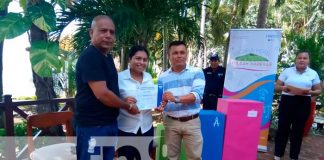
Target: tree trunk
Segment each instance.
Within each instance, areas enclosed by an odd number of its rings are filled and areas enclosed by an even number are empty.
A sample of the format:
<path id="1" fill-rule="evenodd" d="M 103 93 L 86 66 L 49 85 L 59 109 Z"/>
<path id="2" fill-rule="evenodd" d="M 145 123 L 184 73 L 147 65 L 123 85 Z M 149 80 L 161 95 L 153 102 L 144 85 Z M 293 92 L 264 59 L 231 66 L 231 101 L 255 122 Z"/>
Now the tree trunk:
<path id="1" fill-rule="evenodd" d="M 225 67 L 226 68 L 228 60 L 228 56 L 229 52 L 228 54 L 229 49 L 230 35 L 229 35 L 226 40 L 226 45 L 224 57 L 223 67 Z"/>
<path id="2" fill-rule="evenodd" d="M 206 58 L 202 58 L 206 56 L 204 53 L 205 53 L 204 50 L 205 47 L 203 46 L 205 45 L 204 41 L 205 25 L 206 9 L 206 0 L 203 0 L 202 3 L 201 22 L 200 20 L 200 39 L 201 39 L 198 46 L 199 51 L 198 56 L 198 67 L 200 67 L 201 68 L 206 66 L 206 62 L 204 62 L 202 61 Z"/>
<path id="3" fill-rule="evenodd" d="M 266 24 L 267 12 L 268 10 L 269 0 L 260 0 L 258 13 L 257 22 L 257 28 L 265 28 Z"/>
<path id="4" fill-rule="evenodd" d="M 120 64 L 120 71 L 122 71 L 128 68 L 128 54 L 127 54 L 129 51 L 129 49 L 125 47 L 122 47 L 121 51 Z"/>
<path id="5" fill-rule="evenodd" d="M 162 72 L 166 71 L 169 67 L 168 58 L 167 59 L 168 49 L 168 40 L 167 36 L 168 38 L 167 34 L 168 36 L 167 30 L 165 25 L 163 28 L 163 46 L 162 61 Z"/>
<path id="6" fill-rule="evenodd" d="M 207 60 L 208 62 L 207 58 L 208 60 L 207 55 L 208 57 L 207 48 L 207 41 L 205 38 L 203 42 L 204 42 L 204 43 L 203 47 L 204 45 L 203 50 L 204 61 L 203 65 L 204 63 L 203 68 L 207 68 Z"/>
<path id="7" fill-rule="evenodd" d="M 41 77 L 38 75 L 32 70 L 33 77 L 33 81 L 36 89 L 36 93 L 35 93 L 38 100 L 46 100 L 56 98 L 56 95 L 54 89 L 53 77 Z M 34 25 L 33 24 L 30 30 L 30 38 L 31 44 L 36 41 L 43 40 L 47 40 L 48 38 L 47 33 L 36 26 Z M 39 114 L 40 113 L 53 112 L 57 112 L 59 108 L 58 109 L 58 104 L 38 104 L 36 108 L 36 112 Z M 61 125 L 57 125 L 59 126 L 54 126 L 48 129 L 44 130 L 43 129 L 42 135 L 60 136 L 64 135 L 63 129 Z"/>
<path id="8" fill-rule="evenodd" d="M 3 99 L 3 75 L 2 77 L 3 69 L 3 42 L 1 42 L 0 45 L 0 101 L 4 100 Z M 0 108 L 0 128 L 4 128 L 4 118 L 3 120 L 4 114 L 2 108 Z M 5 11 L 0 11 L 0 17 L 5 16 L 7 14 L 7 10 L 3 10 Z"/>
<path id="9" fill-rule="evenodd" d="M 36 90 L 36 96 L 38 100 L 47 99 L 51 99 L 56 98 L 56 97 L 53 86 L 53 78 L 51 77 L 42 77 L 38 76 L 33 70 L 33 80 Z M 41 40 L 47 40 L 47 33 L 40 29 L 34 25 L 31 26 L 30 33 L 31 43 Z M 36 108 L 37 113 L 55 112 L 58 110 L 58 106 L 55 104 L 40 104 L 42 105 L 38 105 Z"/>

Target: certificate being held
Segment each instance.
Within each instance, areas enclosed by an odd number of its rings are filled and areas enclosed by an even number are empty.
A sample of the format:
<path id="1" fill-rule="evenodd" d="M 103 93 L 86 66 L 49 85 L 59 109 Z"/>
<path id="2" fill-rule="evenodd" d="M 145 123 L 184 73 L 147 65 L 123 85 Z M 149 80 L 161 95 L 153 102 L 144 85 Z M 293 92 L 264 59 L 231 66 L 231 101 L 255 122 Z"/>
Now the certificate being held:
<path id="1" fill-rule="evenodd" d="M 157 107 L 157 102 L 158 90 L 156 85 L 151 85 L 153 86 L 142 86 L 137 90 L 137 94 L 136 97 L 137 103 L 136 103 L 139 109 L 139 110 L 143 110 L 152 109 Z"/>
<path id="2" fill-rule="evenodd" d="M 287 85 L 287 87 L 290 93 L 294 94 L 295 95 L 307 95 L 311 93 L 309 93 L 310 89 L 305 88 L 301 88 L 290 85 Z"/>

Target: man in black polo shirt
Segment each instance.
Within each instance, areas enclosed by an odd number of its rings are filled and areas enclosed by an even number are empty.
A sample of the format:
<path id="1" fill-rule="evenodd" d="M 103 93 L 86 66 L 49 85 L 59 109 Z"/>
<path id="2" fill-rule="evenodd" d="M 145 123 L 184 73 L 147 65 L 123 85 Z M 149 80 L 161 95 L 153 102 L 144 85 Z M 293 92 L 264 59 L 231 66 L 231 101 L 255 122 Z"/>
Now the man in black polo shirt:
<path id="1" fill-rule="evenodd" d="M 203 109 L 206 110 L 216 110 L 217 106 L 217 100 L 222 97 L 224 83 L 225 73 L 225 68 L 219 65 L 220 62 L 219 57 L 217 54 L 212 54 L 209 59 L 210 59 L 210 67 L 208 67 L 203 70 L 204 72 L 206 83 L 203 98 Z"/>
<path id="2" fill-rule="evenodd" d="M 136 105 L 137 104 L 128 104 L 119 98 L 118 78 L 116 69 L 111 54 L 108 52 L 114 47 L 115 39 L 115 27 L 111 18 L 105 15 L 98 15 L 93 20 L 89 32 L 91 39 L 91 44 L 81 53 L 76 66 L 76 80 L 77 86 L 76 105 L 75 116 L 77 140 L 77 160 L 90 160 L 90 155 L 103 155 L 104 160 L 112 160 L 114 155 L 114 147 L 103 147 L 103 153 L 100 153 L 100 148 L 98 147 L 93 148 L 97 141 L 91 137 L 104 136 L 117 136 L 118 131 L 117 126 L 117 117 L 120 109 L 124 109 L 133 114 L 140 113 Z"/>

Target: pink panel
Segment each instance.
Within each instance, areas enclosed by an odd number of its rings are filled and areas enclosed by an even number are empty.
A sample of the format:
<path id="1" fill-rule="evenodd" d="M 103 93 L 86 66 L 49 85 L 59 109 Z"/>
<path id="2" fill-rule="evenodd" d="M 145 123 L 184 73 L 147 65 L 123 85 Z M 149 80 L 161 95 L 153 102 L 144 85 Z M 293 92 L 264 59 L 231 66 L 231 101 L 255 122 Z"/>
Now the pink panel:
<path id="1" fill-rule="evenodd" d="M 226 115 L 224 139 L 223 154 L 222 160 L 257 160 L 257 149 L 260 135 L 261 123 L 263 111 L 263 102 L 255 101 L 251 100 L 235 99 L 224 99 L 220 98 L 218 101 L 217 110 L 225 114 Z"/>

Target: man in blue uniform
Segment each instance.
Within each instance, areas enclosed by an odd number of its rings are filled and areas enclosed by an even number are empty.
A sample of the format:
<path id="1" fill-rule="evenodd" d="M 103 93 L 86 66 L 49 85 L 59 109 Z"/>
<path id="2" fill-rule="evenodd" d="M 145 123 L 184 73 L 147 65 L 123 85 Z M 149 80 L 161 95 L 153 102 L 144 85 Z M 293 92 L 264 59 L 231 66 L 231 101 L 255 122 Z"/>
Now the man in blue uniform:
<path id="1" fill-rule="evenodd" d="M 224 83 L 225 73 L 225 68 L 219 65 L 220 62 L 219 57 L 217 54 L 212 54 L 209 59 L 210 59 L 210 67 L 208 67 L 203 70 L 205 77 L 206 83 L 203 98 L 203 109 L 206 110 L 216 110 L 217 106 L 217 100 L 222 97 Z"/>

